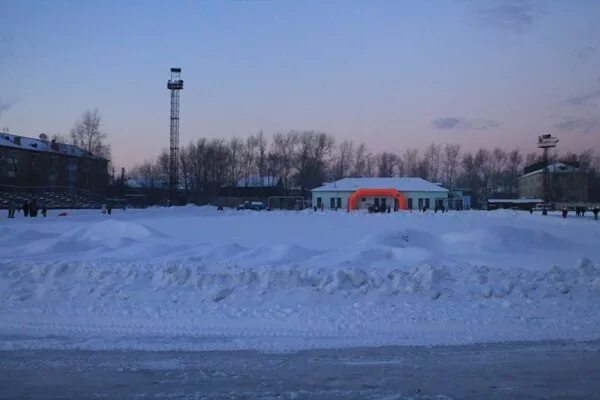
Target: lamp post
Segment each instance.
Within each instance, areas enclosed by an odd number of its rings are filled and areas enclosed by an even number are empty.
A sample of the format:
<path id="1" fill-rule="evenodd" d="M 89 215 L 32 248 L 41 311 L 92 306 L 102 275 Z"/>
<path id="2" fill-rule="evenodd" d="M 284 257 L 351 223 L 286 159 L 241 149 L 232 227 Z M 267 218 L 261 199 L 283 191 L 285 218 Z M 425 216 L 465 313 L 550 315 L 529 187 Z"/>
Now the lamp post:
<path id="1" fill-rule="evenodd" d="M 544 207 L 542 213 L 543 215 L 547 215 L 547 210 L 549 203 L 551 200 L 550 196 L 549 183 L 550 178 L 548 166 L 548 155 L 549 149 L 556 147 L 559 140 L 558 138 L 554 137 L 550 134 L 543 134 L 538 137 L 537 147 L 543 150 L 543 163 L 544 167 L 543 172 L 543 187 Z"/>

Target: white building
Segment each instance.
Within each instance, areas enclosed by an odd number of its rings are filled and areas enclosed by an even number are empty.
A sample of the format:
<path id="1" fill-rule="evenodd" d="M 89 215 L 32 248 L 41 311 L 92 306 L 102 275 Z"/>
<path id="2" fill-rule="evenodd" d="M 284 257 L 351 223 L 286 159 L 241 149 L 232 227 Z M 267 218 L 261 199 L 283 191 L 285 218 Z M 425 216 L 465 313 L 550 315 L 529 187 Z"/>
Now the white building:
<path id="1" fill-rule="evenodd" d="M 312 190 L 312 204 L 318 208 L 337 209 L 365 209 L 373 205 L 380 209 L 384 208 L 415 209 L 443 207 L 448 207 L 448 190 L 440 186 L 420 178 L 392 177 L 386 178 L 376 177 L 374 178 L 346 178 L 326 184 Z"/>

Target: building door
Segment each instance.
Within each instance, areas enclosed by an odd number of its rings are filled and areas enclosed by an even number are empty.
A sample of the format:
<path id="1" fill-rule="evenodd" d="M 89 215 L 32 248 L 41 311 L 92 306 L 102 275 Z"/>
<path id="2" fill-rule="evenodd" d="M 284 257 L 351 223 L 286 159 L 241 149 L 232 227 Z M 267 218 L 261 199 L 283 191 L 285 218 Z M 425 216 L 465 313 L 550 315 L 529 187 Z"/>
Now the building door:
<path id="1" fill-rule="evenodd" d="M 342 200 L 339 196 L 337 199 L 337 208 L 341 208 L 342 206 Z"/>
<path id="2" fill-rule="evenodd" d="M 317 199 L 317 205 L 316 205 L 318 209 L 319 207 L 319 210 L 322 206 L 322 199 L 323 198 L 319 197 Z"/>
<path id="3" fill-rule="evenodd" d="M 423 198 L 419 198 L 418 201 L 418 207 L 420 211 L 423 207 L 423 200 L 424 200 Z"/>
<path id="4" fill-rule="evenodd" d="M 443 200 L 441 199 L 437 199 L 435 200 L 436 204 L 436 208 L 441 209 L 443 206 Z"/>
<path id="5" fill-rule="evenodd" d="M 334 209 L 335 207 L 335 198 L 331 197 L 330 200 L 330 209 Z"/>
<path id="6" fill-rule="evenodd" d="M 374 198 L 374 206 L 378 208 L 379 208 L 380 202 L 379 203 L 379 198 Z"/>
<path id="7" fill-rule="evenodd" d="M 413 200 L 412 198 L 408 198 L 407 205 L 408 209 L 412 210 L 413 208 Z"/>
<path id="8" fill-rule="evenodd" d="M 427 198 L 425 200 L 425 206 L 428 210 L 430 207 L 430 200 L 431 199 Z"/>
<path id="9" fill-rule="evenodd" d="M 381 208 L 383 209 L 387 209 L 387 199 L 385 198 L 381 198 Z"/>

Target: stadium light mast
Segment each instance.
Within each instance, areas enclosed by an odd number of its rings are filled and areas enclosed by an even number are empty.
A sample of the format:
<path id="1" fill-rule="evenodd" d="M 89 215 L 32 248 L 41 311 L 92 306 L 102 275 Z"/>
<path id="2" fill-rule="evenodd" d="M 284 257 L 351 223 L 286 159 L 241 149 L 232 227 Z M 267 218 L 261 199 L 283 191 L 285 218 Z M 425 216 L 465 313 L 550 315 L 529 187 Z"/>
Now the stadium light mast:
<path id="1" fill-rule="evenodd" d="M 181 68 L 171 68 L 171 77 L 167 84 L 167 88 L 171 91 L 170 122 L 170 147 L 169 170 L 169 181 L 170 201 L 171 205 L 175 203 L 177 196 L 177 192 L 179 185 L 178 163 L 179 153 L 179 91 L 183 89 L 183 80 L 181 80 Z"/>
<path id="2" fill-rule="evenodd" d="M 543 150 L 543 163 L 544 167 L 543 172 L 543 183 L 544 204 L 543 215 L 547 215 L 547 207 L 550 201 L 550 189 L 549 191 L 550 178 L 548 164 L 548 154 L 550 149 L 556 147 L 559 140 L 558 138 L 554 137 L 550 134 L 544 134 L 539 136 L 538 135 L 538 140 L 537 147 Z"/>

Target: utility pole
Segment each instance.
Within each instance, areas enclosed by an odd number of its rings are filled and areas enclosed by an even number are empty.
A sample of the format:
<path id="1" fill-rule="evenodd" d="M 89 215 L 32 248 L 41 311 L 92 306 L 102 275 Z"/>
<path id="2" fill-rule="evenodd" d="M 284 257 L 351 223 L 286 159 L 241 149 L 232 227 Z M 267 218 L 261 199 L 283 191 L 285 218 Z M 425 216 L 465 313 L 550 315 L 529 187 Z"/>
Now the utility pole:
<path id="1" fill-rule="evenodd" d="M 172 205 L 176 203 L 177 195 L 179 184 L 178 164 L 179 152 L 179 91 L 183 89 L 183 80 L 180 79 L 181 75 L 181 68 L 171 68 L 171 77 L 167 84 L 167 87 L 171 92 L 170 123 L 170 147 L 169 170 L 169 188 L 170 204 Z"/>
<path id="2" fill-rule="evenodd" d="M 538 142 L 537 147 L 543 150 L 543 163 L 544 167 L 542 176 L 544 208 L 542 212 L 543 215 L 547 215 L 547 209 L 551 200 L 550 187 L 550 172 L 548 166 L 548 155 L 549 149 L 556 147 L 559 140 L 558 138 L 554 137 L 550 134 L 545 134 L 538 136 Z"/>

